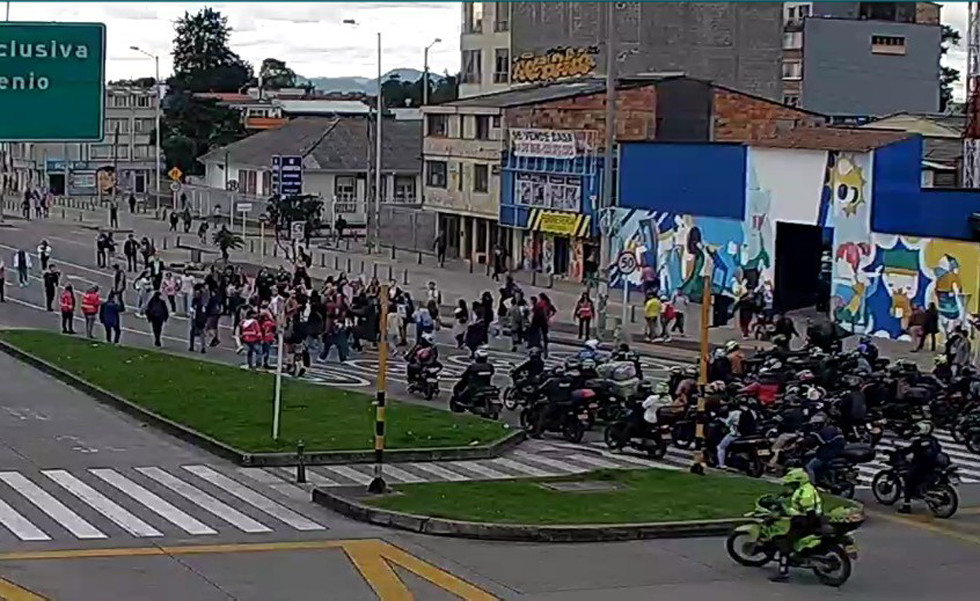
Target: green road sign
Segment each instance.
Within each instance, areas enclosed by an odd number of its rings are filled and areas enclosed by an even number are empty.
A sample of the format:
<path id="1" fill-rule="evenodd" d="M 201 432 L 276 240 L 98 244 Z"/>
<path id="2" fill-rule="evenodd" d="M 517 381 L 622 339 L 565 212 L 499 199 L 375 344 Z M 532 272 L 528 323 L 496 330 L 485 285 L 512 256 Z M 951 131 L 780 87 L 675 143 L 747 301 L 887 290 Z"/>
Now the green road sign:
<path id="1" fill-rule="evenodd" d="M 98 23 L 57 23 L 1 22 L 0 27 L 0 141 L 100 141 L 103 137 L 105 90 L 105 25 Z"/>

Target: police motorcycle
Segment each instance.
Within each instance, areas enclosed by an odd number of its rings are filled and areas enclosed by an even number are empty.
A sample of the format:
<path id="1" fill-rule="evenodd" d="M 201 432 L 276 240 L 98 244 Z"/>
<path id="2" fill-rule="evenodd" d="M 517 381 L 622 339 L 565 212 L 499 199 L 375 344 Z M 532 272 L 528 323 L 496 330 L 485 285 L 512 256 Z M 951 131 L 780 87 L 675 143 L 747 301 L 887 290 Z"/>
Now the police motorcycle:
<path id="1" fill-rule="evenodd" d="M 637 396 L 626 402 L 626 412 L 615 421 L 607 425 L 604 434 L 604 441 L 611 450 L 621 450 L 627 447 L 643 452 L 655 459 L 660 459 L 666 455 L 668 443 L 670 439 L 672 426 L 663 420 L 663 410 L 669 409 L 672 402 L 665 383 L 660 383 L 655 390 L 652 382 L 644 381 L 639 385 Z"/>

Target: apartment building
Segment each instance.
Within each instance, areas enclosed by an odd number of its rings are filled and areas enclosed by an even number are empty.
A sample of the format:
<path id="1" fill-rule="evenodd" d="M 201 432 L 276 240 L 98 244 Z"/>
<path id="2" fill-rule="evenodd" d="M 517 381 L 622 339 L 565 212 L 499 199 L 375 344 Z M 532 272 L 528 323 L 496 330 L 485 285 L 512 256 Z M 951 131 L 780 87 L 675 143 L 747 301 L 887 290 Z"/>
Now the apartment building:
<path id="1" fill-rule="evenodd" d="M 785 103 L 833 116 L 838 121 L 873 118 L 899 112 L 934 113 L 939 110 L 939 81 L 941 33 L 940 5 L 932 2 L 785 2 L 784 9 L 782 79 L 783 99 Z"/>
<path id="2" fill-rule="evenodd" d="M 673 72 L 704 79 L 776 100 L 781 99 L 780 59 L 781 55 L 782 5 L 777 2 L 724 3 L 650 2 L 618 2 L 613 5 L 619 75 Z M 514 85 L 539 84 L 576 77 L 602 75 L 606 72 L 607 13 L 609 2 L 528 2 L 464 2 L 462 8 L 460 97 L 466 97 L 504 90 Z"/>

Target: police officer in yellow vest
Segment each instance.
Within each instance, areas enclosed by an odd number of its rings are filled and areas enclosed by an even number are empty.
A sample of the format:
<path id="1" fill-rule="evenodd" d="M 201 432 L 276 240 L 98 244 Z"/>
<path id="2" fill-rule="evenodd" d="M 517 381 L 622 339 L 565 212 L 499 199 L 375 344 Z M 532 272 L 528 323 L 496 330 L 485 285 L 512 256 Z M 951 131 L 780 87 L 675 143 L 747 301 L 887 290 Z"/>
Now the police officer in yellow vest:
<path id="1" fill-rule="evenodd" d="M 779 545 L 778 572 L 771 580 L 781 582 L 788 580 L 789 557 L 797 540 L 813 532 L 818 527 L 822 513 L 822 503 L 819 492 L 811 482 L 807 473 L 802 468 L 793 468 L 782 479 L 788 498 L 784 503 L 786 515 L 790 520 L 790 526 L 789 530 Z"/>

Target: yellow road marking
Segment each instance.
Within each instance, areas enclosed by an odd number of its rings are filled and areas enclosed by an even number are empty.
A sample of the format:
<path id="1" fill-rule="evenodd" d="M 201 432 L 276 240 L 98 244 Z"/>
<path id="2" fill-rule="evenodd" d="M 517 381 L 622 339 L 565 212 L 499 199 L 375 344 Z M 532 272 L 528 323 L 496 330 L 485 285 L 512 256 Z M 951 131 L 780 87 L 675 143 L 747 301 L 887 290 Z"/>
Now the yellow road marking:
<path id="1" fill-rule="evenodd" d="M 4 579 L 0 578 L 0 600 L 7 601 L 49 601 L 49 600 L 11 582 Z"/>
<path id="2" fill-rule="evenodd" d="M 967 508 L 963 508 L 958 510 L 957 515 L 980 515 L 980 507 L 969 507 Z"/>
<path id="3" fill-rule="evenodd" d="M 415 601 L 415 597 L 391 566 L 397 565 L 438 587 L 466 601 L 500 601 L 496 597 L 457 577 L 389 543 L 376 539 L 355 539 L 262 543 L 242 543 L 230 544 L 90 549 L 75 549 L 0 553 L 0 561 L 55 560 L 213 554 L 338 549 L 343 549 L 354 566 L 381 601 Z M 0 579 L 0 601 L 46 601 L 45 599 Z"/>
<path id="4" fill-rule="evenodd" d="M 928 516 L 902 516 L 880 512 L 868 512 L 875 516 L 891 522 L 917 528 L 964 541 L 973 544 L 980 545 L 980 536 L 959 531 L 953 528 L 938 525 L 938 521 Z"/>

